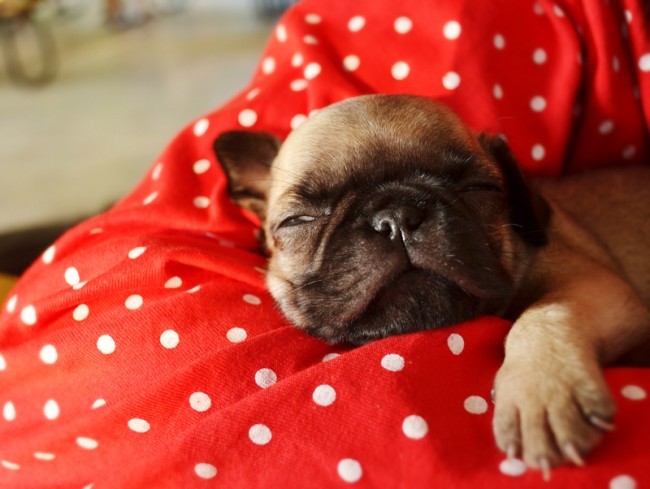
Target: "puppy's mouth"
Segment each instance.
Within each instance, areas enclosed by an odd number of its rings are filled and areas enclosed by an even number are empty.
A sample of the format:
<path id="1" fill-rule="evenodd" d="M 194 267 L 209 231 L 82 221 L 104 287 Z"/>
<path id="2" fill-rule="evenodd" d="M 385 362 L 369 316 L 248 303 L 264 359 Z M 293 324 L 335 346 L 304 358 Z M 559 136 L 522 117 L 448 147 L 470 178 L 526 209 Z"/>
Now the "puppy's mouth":
<path id="1" fill-rule="evenodd" d="M 376 293 L 368 293 L 369 300 L 362 307 L 355 311 L 348 311 L 343 320 L 339 320 L 337 325 L 322 323 L 304 328 L 308 333 L 331 343 L 345 343 L 360 345 L 389 336 L 451 325 L 474 318 L 482 312 L 478 299 L 454 281 L 438 273 L 414 267 L 408 267 L 398 273 L 379 288 Z"/>

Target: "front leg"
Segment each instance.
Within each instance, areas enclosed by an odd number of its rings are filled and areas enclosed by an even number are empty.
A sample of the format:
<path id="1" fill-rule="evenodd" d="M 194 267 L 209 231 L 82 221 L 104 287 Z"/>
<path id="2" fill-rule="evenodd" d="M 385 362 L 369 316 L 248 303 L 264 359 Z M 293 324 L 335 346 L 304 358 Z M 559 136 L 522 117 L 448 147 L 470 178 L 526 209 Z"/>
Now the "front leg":
<path id="1" fill-rule="evenodd" d="M 631 287 L 618 276 L 607 270 L 602 269 L 597 273 L 572 280 L 524 311 L 511 330 L 505 343 L 505 360 L 496 377 L 494 431 L 498 447 L 510 456 L 521 455 L 528 466 L 541 469 L 547 478 L 550 474 L 550 467 L 567 460 L 583 465 L 583 458 L 600 440 L 603 432 L 612 429 L 615 406 L 602 374 L 601 366 L 617 359 L 648 334 L 650 323 L 648 310 Z"/>

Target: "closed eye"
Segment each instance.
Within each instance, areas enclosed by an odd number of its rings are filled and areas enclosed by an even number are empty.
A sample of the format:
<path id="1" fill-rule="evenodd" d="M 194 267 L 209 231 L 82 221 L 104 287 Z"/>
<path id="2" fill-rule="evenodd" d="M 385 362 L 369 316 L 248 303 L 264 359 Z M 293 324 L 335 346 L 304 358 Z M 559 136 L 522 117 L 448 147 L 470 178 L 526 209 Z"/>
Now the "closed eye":
<path id="1" fill-rule="evenodd" d="M 298 216 L 291 216 L 285 219 L 279 224 L 278 228 L 290 227 L 297 226 L 308 223 L 314 221 L 317 217 L 306 215 L 300 215 Z"/>
<path id="2" fill-rule="evenodd" d="M 464 187 L 462 190 L 464 192 L 500 192 L 498 193 L 504 192 L 502 188 L 495 184 L 489 183 L 475 183 Z"/>

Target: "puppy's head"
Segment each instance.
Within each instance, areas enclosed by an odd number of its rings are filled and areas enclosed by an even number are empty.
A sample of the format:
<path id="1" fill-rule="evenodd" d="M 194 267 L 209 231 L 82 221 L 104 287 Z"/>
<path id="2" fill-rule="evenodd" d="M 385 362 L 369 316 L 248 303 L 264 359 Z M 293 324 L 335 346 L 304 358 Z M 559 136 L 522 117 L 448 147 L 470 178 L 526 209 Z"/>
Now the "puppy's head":
<path id="1" fill-rule="evenodd" d="M 359 344 L 387 336 L 453 324 L 483 314 L 498 314 L 507 306 L 531 252 L 545 244 L 546 207 L 530 190 L 503 140 L 473 133 L 447 107 L 424 98 L 412 96 L 372 95 L 352 99 L 327 107 L 289 135 L 282 147 L 275 138 L 265 133 L 232 132 L 222 135 L 215 143 L 216 152 L 228 175 L 231 193 L 238 202 L 257 213 L 263 219 L 266 248 L 270 256 L 267 280 L 269 289 L 287 318 L 300 328 L 327 341 Z"/>

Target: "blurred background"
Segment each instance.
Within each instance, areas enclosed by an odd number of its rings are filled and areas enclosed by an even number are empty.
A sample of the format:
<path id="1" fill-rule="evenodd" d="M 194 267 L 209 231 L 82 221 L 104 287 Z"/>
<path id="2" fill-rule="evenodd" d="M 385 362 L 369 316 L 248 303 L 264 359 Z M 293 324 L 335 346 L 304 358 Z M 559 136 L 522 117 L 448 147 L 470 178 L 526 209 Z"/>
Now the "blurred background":
<path id="1" fill-rule="evenodd" d="M 133 188 L 168 142 L 182 127 L 196 117 L 219 106 L 247 84 L 277 17 L 292 2 L 281 0 L 0 0 L 0 234 L 31 227 L 77 218 L 99 212 Z"/>

